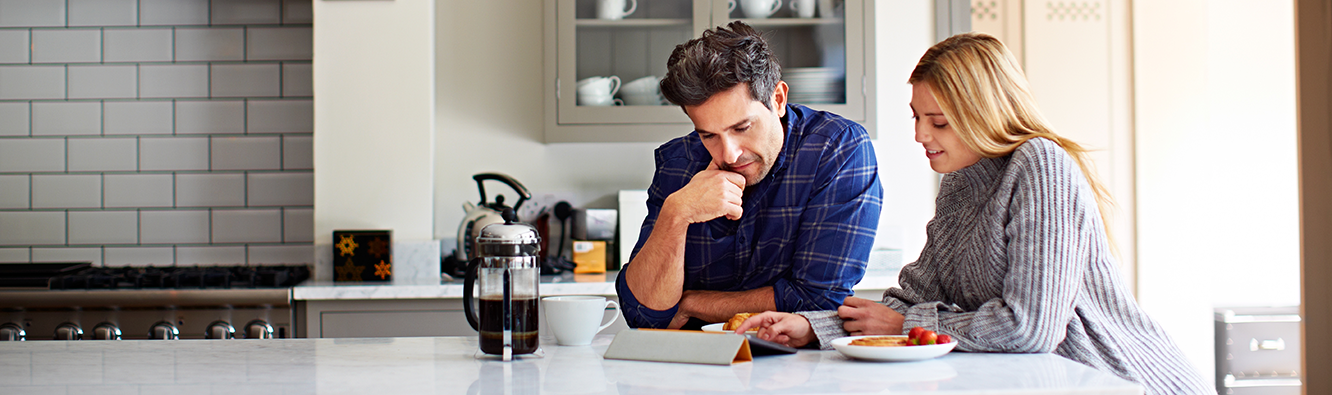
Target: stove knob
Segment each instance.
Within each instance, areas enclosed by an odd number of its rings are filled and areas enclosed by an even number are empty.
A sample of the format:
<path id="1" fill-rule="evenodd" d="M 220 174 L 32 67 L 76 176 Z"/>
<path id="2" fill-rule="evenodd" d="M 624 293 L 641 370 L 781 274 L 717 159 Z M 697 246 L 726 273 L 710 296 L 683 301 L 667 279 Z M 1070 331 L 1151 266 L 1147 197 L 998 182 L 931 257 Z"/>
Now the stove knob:
<path id="1" fill-rule="evenodd" d="M 70 322 L 66 322 L 59 325 L 55 330 L 55 340 L 82 340 L 83 332 L 81 328 L 76 324 Z"/>
<path id="2" fill-rule="evenodd" d="M 149 333 L 149 339 L 168 340 L 175 340 L 179 339 L 179 331 L 177 327 L 171 323 L 166 321 L 161 321 L 151 326 Z"/>
<path id="3" fill-rule="evenodd" d="M 24 330 L 20 325 L 12 323 L 6 323 L 0 326 L 0 341 L 26 341 L 26 334 Z"/>
<path id="4" fill-rule="evenodd" d="M 92 337 L 95 340 L 121 340 L 122 338 L 121 330 L 114 324 L 109 322 L 102 322 L 94 327 Z"/>
<path id="5" fill-rule="evenodd" d="M 208 326 L 205 334 L 205 338 L 210 339 L 235 339 L 235 330 L 233 326 L 225 321 L 219 320 L 212 323 Z"/>
<path id="6" fill-rule="evenodd" d="M 249 322 L 246 326 L 245 334 L 247 339 L 272 339 L 274 336 L 274 330 L 272 326 L 262 319 L 256 319 Z"/>

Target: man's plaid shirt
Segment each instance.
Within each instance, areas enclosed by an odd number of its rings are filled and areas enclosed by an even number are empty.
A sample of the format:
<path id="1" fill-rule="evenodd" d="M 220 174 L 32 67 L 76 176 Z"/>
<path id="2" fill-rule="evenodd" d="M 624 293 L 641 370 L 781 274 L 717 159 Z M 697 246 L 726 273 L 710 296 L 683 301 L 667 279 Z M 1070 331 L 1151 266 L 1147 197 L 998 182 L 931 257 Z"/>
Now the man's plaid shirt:
<path id="1" fill-rule="evenodd" d="M 836 115 L 790 103 L 782 120 L 787 132 L 782 151 L 766 178 L 746 191 L 742 219 L 732 221 L 723 217 L 689 226 L 685 250 L 685 290 L 740 291 L 772 286 L 778 311 L 835 310 L 864 275 L 867 259 L 873 245 L 882 203 L 882 191 L 877 174 L 877 161 L 867 133 L 861 125 Z M 635 256 L 650 233 L 666 197 L 686 185 L 694 175 L 707 167 L 712 158 L 695 132 L 668 142 L 656 150 L 656 170 L 647 201 L 648 213 L 633 252 Z M 616 285 L 623 312 L 631 327 L 667 327 L 679 306 L 660 312 L 641 305 L 631 293 L 621 272 Z"/>

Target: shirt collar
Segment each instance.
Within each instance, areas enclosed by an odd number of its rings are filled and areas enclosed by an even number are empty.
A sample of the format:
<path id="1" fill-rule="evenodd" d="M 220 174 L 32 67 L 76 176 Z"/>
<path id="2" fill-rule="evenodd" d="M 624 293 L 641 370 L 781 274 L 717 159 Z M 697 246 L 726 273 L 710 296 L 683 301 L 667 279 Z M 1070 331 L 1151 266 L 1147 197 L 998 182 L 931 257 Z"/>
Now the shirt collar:
<path id="1" fill-rule="evenodd" d="M 775 162 L 766 179 L 778 174 L 783 170 L 788 160 L 792 160 L 798 152 L 797 143 L 798 138 L 804 129 L 805 115 L 801 107 L 788 103 L 786 106 L 786 115 L 780 118 L 780 122 L 784 130 L 784 139 L 781 154 L 777 157 Z"/>

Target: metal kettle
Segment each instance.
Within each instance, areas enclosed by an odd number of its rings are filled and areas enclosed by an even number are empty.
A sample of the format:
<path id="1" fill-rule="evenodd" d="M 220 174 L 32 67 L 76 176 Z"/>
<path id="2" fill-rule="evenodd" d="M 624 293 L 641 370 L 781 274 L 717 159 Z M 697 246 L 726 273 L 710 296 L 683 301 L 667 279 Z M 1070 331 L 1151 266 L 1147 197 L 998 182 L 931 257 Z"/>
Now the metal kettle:
<path id="1" fill-rule="evenodd" d="M 523 185 L 508 175 L 497 173 L 481 173 L 473 176 L 480 193 L 480 202 L 476 204 L 465 202 L 463 206 L 466 214 L 457 231 L 457 248 L 455 255 L 458 261 L 467 262 L 478 256 L 476 246 L 477 237 L 485 226 L 492 224 L 505 222 L 502 213 L 507 207 L 516 213 L 521 204 L 532 197 Z M 511 207 L 504 205 L 504 196 L 497 194 L 493 202 L 487 202 L 487 197 L 484 187 L 485 180 L 494 180 L 502 182 L 514 190 L 520 196 L 517 202 Z"/>

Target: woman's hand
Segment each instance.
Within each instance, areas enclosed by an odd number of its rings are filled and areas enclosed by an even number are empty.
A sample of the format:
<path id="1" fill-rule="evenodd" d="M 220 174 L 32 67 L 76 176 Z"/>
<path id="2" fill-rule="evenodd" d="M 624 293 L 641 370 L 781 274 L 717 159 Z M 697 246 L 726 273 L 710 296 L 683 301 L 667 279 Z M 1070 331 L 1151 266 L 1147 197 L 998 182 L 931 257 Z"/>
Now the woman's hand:
<path id="1" fill-rule="evenodd" d="M 844 321 L 843 326 L 845 331 L 854 336 L 863 335 L 901 335 L 904 321 L 904 316 L 884 305 L 868 299 L 853 297 L 849 297 L 844 300 L 843 306 L 838 308 L 838 315 Z"/>
<path id="2" fill-rule="evenodd" d="M 781 312 L 768 311 L 751 317 L 742 323 L 737 329 L 735 333 L 742 334 L 752 328 L 759 327 L 757 335 L 760 339 L 771 341 L 793 347 L 801 347 L 812 342 L 817 339 L 809 321 L 801 315 Z"/>

